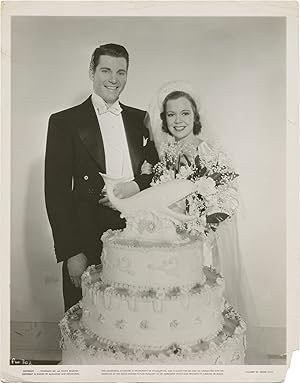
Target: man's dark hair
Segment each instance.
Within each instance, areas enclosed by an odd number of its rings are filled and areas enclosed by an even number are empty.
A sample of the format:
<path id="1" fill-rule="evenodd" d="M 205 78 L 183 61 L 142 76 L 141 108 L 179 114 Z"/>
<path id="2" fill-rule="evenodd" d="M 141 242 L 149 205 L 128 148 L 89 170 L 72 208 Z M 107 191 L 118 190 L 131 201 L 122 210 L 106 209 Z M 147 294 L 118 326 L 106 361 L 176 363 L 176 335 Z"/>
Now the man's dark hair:
<path id="1" fill-rule="evenodd" d="M 167 126 L 166 115 L 166 105 L 169 100 L 175 100 L 179 98 L 183 97 L 190 101 L 194 115 L 194 120 L 193 131 L 194 135 L 200 134 L 202 127 L 200 120 L 200 116 L 195 100 L 188 93 L 181 91 L 174 91 L 170 93 L 169 93 L 164 100 L 163 103 L 162 107 L 163 109 L 160 115 L 162 122 L 162 130 L 165 132 L 170 134 L 170 133 Z"/>
<path id="2" fill-rule="evenodd" d="M 90 72 L 95 73 L 96 68 L 99 63 L 100 56 L 105 55 L 111 56 L 114 57 L 124 57 L 126 60 L 127 64 L 127 68 L 128 70 L 129 62 L 129 56 L 128 52 L 125 47 L 122 46 L 117 44 L 112 43 L 108 43 L 110 44 L 101 45 L 95 49 L 92 55 L 90 65 Z"/>

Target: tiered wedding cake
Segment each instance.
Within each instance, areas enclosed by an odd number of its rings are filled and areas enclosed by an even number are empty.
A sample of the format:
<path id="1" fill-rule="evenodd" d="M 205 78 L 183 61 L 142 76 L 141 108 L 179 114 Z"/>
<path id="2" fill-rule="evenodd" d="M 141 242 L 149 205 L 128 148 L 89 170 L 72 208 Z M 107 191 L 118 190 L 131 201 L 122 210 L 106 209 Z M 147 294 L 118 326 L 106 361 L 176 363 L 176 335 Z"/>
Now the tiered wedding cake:
<path id="1" fill-rule="evenodd" d="M 167 208 L 174 202 L 179 200 L 191 192 L 194 187 L 192 181 L 178 180 L 156 186 L 146 190 L 126 200 L 113 201 L 128 220 L 125 230 L 113 231 L 109 230 L 102 236 L 103 250 L 101 257 L 102 265 L 89 267 L 82 277 L 82 285 L 83 299 L 66 313 L 60 324 L 62 334 L 63 364 L 172 364 L 176 363 L 193 364 L 243 364 L 246 345 L 245 334 L 245 324 L 238 314 L 224 300 L 224 279 L 212 268 L 203 266 L 203 242 L 178 233 L 175 224 L 188 218 Z"/>

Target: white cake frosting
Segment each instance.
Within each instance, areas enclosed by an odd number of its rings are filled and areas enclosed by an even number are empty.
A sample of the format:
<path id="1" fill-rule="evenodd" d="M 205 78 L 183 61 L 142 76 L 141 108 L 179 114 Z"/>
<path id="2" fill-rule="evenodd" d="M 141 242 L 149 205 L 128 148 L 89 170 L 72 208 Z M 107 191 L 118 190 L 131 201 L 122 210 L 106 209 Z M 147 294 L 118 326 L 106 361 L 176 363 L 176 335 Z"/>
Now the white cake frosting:
<path id="1" fill-rule="evenodd" d="M 224 325 L 222 329 L 215 337 L 208 341 L 204 341 L 200 339 L 191 344 L 183 344 L 175 342 L 168 346 L 154 350 L 139 344 L 133 345 L 121 342 L 115 342 L 111 340 L 103 338 L 94 333 L 89 329 L 83 326 L 82 321 L 83 314 L 82 309 L 82 303 L 80 302 L 68 311 L 60 323 L 60 327 L 63 335 L 61 345 L 63 357 L 63 364 L 146 364 L 200 364 L 204 365 L 217 364 L 243 364 L 247 345 L 245 334 L 246 325 L 237 312 L 227 305 L 223 311 Z"/>
<path id="2" fill-rule="evenodd" d="M 124 213 L 127 221 L 126 229 L 115 231 L 109 230 L 102 236 L 103 248 L 101 259 L 101 265 L 89 267 L 82 277 L 82 301 L 68 311 L 60 324 L 63 337 L 63 363 L 82 364 L 162 363 L 233 364 L 240 364 L 244 362 L 245 342 L 245 324 L 239 316 L 224 300 L 224 279 L 213 268 L 203 267 L 203 241 L 194 240 L 177 232 L 175 224 L 185 219 L 183 214 L 173 212 L 164 204 L 174 202 L 174 195 L 182 197 L 193 189 L 191 182 L 180 182 L 174 192 L 175 184 L 159 185 L 138 194 L 136 199 L 130 198 L 129 203 L 117 201 L 119 210 Z M 153 204 L 152 192 L 158 197 L 163 191 L 164 195 L 159 204 Z M 142 210 L 142 203 L 149 201 L 149 206 Z"/>
<path id="3" fill-rule="evenodd" d="M 167 291 L 153 289 L 149 290 L 133 291 L 129 288 L 114 287 L 101 282 L 88 283 L 90 275 L 88 270 L 84 278 L 84 294 L 82 302 L 83 315 L 82 320 L 83 326 L 102 337 L 118 342 L 134 345 L 139 344 L 152 349 L 158 349 L 169 345 L 177 341 L 183 344 L 189 344 L 194 343 L 196 339 L 208 340 L 214 337 L 223 327 L 223 318 L 222 313 L 224 306 L 224 284 L 222 278 L 218 278 L 218 282 L 213 285 L 208 283 L 204 285 L 197 284 L 191 289 L 178 289 L 174 288 Z"/>
<path id="4" fill-rule="evenodd" d="M 203 257 L 203 246 L 201 241 L 183 241 L 180 243 L 177 235 L 177 242 L 161 244 L 159 246 L 157 242 L 140 242 L 136 239 L 125 239 L 122 232 L 114 231 L 108 231 L 102 236 L 103 248 L 101 259 L 103 267 L 102 276 L 102 280 L 108 282 L 140 287 L 166 288 L 176 286 L 189 286 L 199 282 L 202 283 L 206 280 L 202 271 Z"/>

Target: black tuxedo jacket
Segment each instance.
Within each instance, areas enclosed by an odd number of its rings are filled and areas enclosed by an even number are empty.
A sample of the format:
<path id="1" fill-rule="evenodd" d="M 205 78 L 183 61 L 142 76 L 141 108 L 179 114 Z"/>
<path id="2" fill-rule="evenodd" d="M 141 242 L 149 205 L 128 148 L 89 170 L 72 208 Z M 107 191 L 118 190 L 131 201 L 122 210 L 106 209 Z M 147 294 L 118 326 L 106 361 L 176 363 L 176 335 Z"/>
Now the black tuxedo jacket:
<path id="1" fill-rule="evenodd" d="M 100 238 L 102 233 L 110 228 L 114 229 L 122 226 L 119 213 L 111 209 L 104 207 L 98 203 L 104 182 L 99 172 L 106 173 L 104 147 L 97 117 L 90 96 L 85 102 L 69 109 L 51 115 L 49 121 L 46 150 L 45 165 L 45 195 L 47 212 L 53 234 L 55 251 L 58 262 L 69 258 L 81 252 L 85 253 L 90 260 L 99 261 L 101 246 Z M 140 175 L 140 167 L 144 160 L 154 164 L 158 159 L 154 145 L 149 139 L 149 133 L 144 124 L 146 112 L 121 104 L 123 121 L 127 139 L 135 179 L 141 190 L 149 186 L 151 179 L 150 175 Z M 147 139 L 147 145 L 143 144 Z"/>

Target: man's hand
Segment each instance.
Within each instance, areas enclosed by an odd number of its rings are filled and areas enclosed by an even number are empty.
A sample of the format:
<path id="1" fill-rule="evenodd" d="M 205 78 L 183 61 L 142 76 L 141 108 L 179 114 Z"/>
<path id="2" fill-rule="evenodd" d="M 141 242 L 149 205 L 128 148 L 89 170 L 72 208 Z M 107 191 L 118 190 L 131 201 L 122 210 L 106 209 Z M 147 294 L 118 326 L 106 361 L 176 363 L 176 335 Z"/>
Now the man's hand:
<path id="1" fill-rule="evenodd" d="M 72 282 L 76 287 L 80 288 L 81 286 L 81 277 L 83 273 L 86 269 L 88 265 L 88 261 L 86 256 L 82 253 L 80 253 L 72 257 L 67 260 L 67 265 L 70 278 Z"/>
<path id="2" fill-rule="evenodd" d="M 100 204 L 104 206 L 115 210 L 114 206 L 112 204 L 107 196 L 104 196 L 100 198 L 98 202 Z"/>
<path id="3" fill-rule="evenodd" d="M 132 181 L 128 182 L 120 183 L 115 186 L 113 191 L 115 196 L 121 199 L 127 198 L 132 196 L 136 194 L 140 191 L 138 184 L 134 181 Z"/>
<path id="4" fill-rule="evenodd" d="M 116 209 L 109 199 L 106 193 L 106 190 L 103 190 L 101 194 L 101 196 L 99 200 L 98 199 L 98 203 L 106 207 L 110 208 L 114 210 L 116 210 Z"/>

